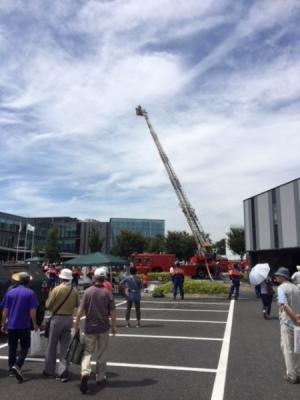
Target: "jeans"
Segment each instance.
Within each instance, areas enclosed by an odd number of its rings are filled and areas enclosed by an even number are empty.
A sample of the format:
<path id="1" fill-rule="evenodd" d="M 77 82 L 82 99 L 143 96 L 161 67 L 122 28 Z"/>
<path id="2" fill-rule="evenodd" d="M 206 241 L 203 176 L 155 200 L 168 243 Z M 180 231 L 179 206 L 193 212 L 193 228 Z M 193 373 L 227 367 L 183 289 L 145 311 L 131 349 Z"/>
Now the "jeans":
<path id="1" fill-rule="evenodd" d="M 234 278 L 233 277 L 232 282 L 229 294 L 229 298 L 230 300 L 232 296 L 235 291 L 235 299 L 238 299 L 239 295 L 240 283 L 240 279 L 236 279 Z"/>
<path id="2" fill-rule="evenodd" d="M 184 282 L 182 281 L 178 281 L 174 280 L 173 285 L 173 295 L 174 299 L 176 298 L 178 289 L 179 289 L 180 295 L 183 300 L 184 296 L 184 292 L 183 288 Z"/>
<path id="3" fill-rule="evenodd" d="M 273 298 L 273 295 L 269 294 L 261 294 L 261 296 L 263 307 L 263 312 L 264 312 L 268 315 L 270 315 L 272 302 Z"/>
<path id="4" fill-rule="evenodd" d="M 137 321 L 140 321 L 141 317 L 140 305 L 140 301 L 128 300 L 127 299 L 127 304 L 126 317 L 125 315 L 126 321 L 129 321 L 130 317 L 131 310 L 133 303 L 135 304 L 136 316 Z"/>
<path id="5" fill-rule="evenodd" d="M 26 357 L 30 346 L 30 329 L 21 329 L 15 330 L 11 329 L 13 330 L 8 330 L 8 336 L 9 356 L 8 360 L 9 368 L 11 369 L 13 365 L 17 365 L 20 369 L 23 365 Z M 19 343 L 20 345 L 20 350 L 17 356 L 17 349 Z"/>

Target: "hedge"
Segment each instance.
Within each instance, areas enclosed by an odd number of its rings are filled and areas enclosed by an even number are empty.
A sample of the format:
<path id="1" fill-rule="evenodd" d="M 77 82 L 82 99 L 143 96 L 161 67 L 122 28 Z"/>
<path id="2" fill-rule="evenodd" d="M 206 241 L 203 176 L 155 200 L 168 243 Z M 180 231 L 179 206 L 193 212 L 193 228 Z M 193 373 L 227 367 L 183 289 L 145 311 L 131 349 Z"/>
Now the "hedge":
<path id="1" fill-rule="evenodd" d="M 171 280 L 171 276 L 170 273 L 166 272 L 149 272 L 147 275 L 149 281 L 157 281 L 165 283 L 170 281 Z"/>
<path id="2" fill-rule="evenodd" d="M 198 280 L 186 279 L 184 283 L 184 290 L 185 294 L 208 294 L 212 295 L 219 294 L 228 294 L 228 286 L 221 282 L 200 281 Z M 154 289 L 153 293 L 153 297 L 163 297 L 165 294 L 172 293 L 172 282 L 168 282 Z"/>

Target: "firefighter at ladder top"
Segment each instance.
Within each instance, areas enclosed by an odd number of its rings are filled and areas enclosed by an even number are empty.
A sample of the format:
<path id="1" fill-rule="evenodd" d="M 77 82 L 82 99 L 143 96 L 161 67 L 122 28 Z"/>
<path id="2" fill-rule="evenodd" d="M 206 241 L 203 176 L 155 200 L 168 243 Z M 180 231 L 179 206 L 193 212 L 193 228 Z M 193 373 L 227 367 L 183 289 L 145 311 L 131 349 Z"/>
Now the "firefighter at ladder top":
<path id="1" fill-rule="evenodd" d="M 173 284 L 173 299 L 176 300 L 177 293 L 178 289 L 182 300 L 184 299 L 184 272 L 182 268 L 180 267 L 180 263 L 176 261 L 174 269 L 173 267 L 170 268 L 170 272 Z"/>

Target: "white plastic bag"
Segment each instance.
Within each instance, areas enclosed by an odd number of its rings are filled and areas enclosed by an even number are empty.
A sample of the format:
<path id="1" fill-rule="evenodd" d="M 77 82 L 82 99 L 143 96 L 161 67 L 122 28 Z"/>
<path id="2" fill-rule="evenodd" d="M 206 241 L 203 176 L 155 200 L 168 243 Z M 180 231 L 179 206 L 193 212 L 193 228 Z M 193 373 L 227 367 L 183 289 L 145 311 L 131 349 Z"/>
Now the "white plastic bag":
<path id="1" fill-rule="evenodd" d="M 299 355 L 300 351 L 300 327 L 296 326 L 294 328 L 294 353 L 298 353 Z"/>
<path id="2" fill-rule="evenodd" d="M 36 331 L 31 331 L 31 342 L 30 351 L 30 355 L 34 355 L 40 352 L 41 350 L 41 344 L 40 331 L 39 329 Z"/>

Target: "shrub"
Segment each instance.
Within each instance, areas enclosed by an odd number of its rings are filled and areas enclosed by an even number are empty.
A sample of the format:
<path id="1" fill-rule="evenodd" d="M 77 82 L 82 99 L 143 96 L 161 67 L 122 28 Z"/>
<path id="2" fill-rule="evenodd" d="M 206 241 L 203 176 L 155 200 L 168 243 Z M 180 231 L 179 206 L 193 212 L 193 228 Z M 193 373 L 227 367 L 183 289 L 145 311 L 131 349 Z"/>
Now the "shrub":
<path id="1" fill-rule="evenodd" d="M 171 278 L 170 273 L 166 272 L 149 272 L 147 275 L 149 281 L 159 281 L 165 283 L 171 280 Z"/>
<path id="2" fill-rule="evenodd" d="M 221 282 L 214 282 L 194 280 L 190 279 L 186 279 L 184 283 L 184 288 L 185 294 L 208 294 L 212 295 L 219 294 L 228 294 L 228 287 Z M 153 292 L 153 297 L 158 297 L 172 292 L 172 282 L 168 282 L 156 288 Z"/>

